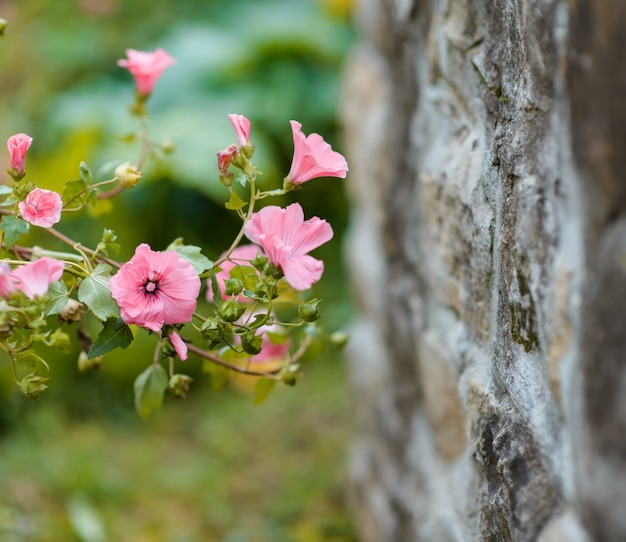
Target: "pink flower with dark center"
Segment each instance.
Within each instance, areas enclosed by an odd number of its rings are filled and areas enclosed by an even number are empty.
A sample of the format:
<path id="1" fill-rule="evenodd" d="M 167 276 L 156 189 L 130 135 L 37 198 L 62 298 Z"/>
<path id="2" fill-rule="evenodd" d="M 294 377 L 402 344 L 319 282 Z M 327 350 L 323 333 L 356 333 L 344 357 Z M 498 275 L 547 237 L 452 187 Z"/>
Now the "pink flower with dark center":
<path id="1" fill-rule="evenodd" d="M 245 224 L 245 235 L 252 241 L 260 245 L 264 250 L 269 260 L 275 265 L 281 267 L 287 281 L 295 290 L 305 290 L 320 279 L 324 268 L 323 262 L 314 258 L 307 253 L 333 238 L 333 231 L 331 227 L 325 220 L 315 217 L 305 221 L 302 207 L 296 202 L 283 209 L 276 206 L 268 206 L 253 214 L 250 220 Z"/>
<path id="2" fill-rule="evenodd" d="M 232 160 L 238 151 L 238 147 L 233 144 L 227 147 L 226 149 L 222 150 L 217 153 L 218 167 L 221 174 L 226 174 L 229 166 Z"/>
<path id="3" fill-rule="evenodd" d="M 131 49 L 126 50 L 127 59 L 121 59 L 117 61 L 118 66 L 127 69 L 134 77 L 138 93 L 146 97 L 151 93 L 156 82 L 164 70 L 177 62 L 163 50 L 159 48 L 152 52 L 144 52 Z"/>
<path id="4" fill-rule="evenodd" d="M 176 353 L 182 361 L 186 361 L 188 357 L 188 349 L 187 345 L 181 337 L 178 332 L 172 331 L 169 335 L 170 341 Z"/>
<path id="5" fill-rule="evenodd" d="M 250 265 L 249 262 L 255 258 L 258 254 L 263 255 L 262 249 L 255 245 L 241 245 L 235 248 L 231 253 L 228 259 L 223 262 L 219 266 L 221 270 L 216 273 L 216 279 L 224 300 L 229 297 L 224 294 L 225 288 L 224 280 L 231 278 L 230 272 L 236 265 Z M 213 302 L 213 292 L 210 282 L 206 293 L 208 301 Z M 237 301 L 246 302 L 251 300 L 239 296 Z"/>
<path id="6" fill-rule="evenodd" d="M 10 169 L 14 171 L 17 174 L 24 174 L 25 162 L 26 153 L 30 146 L 33 139 L 25 133 L 18 133 L 8 138 L 7 143 L 8 150 L 10 154 Z"/>
<path id="7" fill-rule="evenodd" d="M 249 120 L 244 115 L 236 114 L 229 114 L 228 117 L 232 124 L 235 130 L 238 140 L 239 146 L 244 146 L 249 140 L 250 131 L 251 125 Z"/>
<path id="8" fill-rule="evenodd" d="M 331 146 L 318 134 L 314 133 L 306 136 L 301 132 L 301 123 L 291 120 L 294 144 L 294 155 L 289 173 L 285 180 L 293 184 L 301 184 L 317 177 L 334 177 L 345 178 L 348 170 L 348 165 L 343 155 L 332 150 Z"/>
<path id="9" fill-rule="evenodd" d="M 18 204 L 23 219 L 28 222 L 36 226 L 47 228 L 60 221 L 62 206 L 62 200 L 60 195 L 55 192 L 38 188 L 36 188 L 27 195 L 26 199 Z"/>
<path id="10" fill-rule="evenodd" d="M 156 332 L 160 331 L 164 324 L 174 324 L 190 322 L 196 307 L 196 299 L 200 290 L 200 280 L 191 264 L 180 257 L 177 252 L 171 250 L 163 252 L 154 251 L 146 244 L 142 244 L 137 247 L 134 255 L 111 279 L 109 285 L 113 297 L 119 306 L 122 319 L 128 324 L 136 324 Z"/>
<path id="11" fill-rule="evenodd" d="M 5 262 L 0 264 L 0 296 L 6 298 L 11 293 L 16 290 L 22 290 L 31 300 L 38 296 L 42 296 L 46 294 L 51 283 L 58 281 L 62 277 L 64 266 L 64 262 L 45 257 L 17 268 L 11 271 Z"/>

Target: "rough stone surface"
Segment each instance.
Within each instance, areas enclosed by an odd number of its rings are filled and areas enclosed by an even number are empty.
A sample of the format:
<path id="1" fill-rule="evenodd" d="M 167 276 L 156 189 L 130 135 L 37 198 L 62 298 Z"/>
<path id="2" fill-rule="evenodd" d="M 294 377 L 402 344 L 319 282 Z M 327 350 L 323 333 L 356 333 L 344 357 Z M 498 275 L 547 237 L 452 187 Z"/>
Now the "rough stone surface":
<path id="1" fill-rule="evenodd" d="M 352 501 L 363 541 L 626 541 L 626 181 L 626 56 L 626 3 L 602 0 L 360 0 L 357 21 L 362 37 L 346 69 L 343 110 L 354 215 L 345 250 L 361 312 L 349 350 L 359 433 L 351 454 Z"/>

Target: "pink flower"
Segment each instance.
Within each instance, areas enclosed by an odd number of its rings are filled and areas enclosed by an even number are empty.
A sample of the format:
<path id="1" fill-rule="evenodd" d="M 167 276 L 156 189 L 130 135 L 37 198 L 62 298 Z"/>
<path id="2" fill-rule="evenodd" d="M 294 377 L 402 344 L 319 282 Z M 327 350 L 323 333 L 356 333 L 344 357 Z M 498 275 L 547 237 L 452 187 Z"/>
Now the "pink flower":
<path id="1" fill-rule="evenodd" d="M 252 241 L 262 246 L 269 260 L 275 265 L 280 266 L 288 283 L 296 290 L 305 290 L 320 279 L 324 268 L 323 262 L 312 257 L 307 253 L 333 238 L 333 231 L 331 227 L 325 220 L 315 217 L 305 221 L 302 207 L 296 202 L 283 209 L 276 206 L 268 206 L 253 214 L 250 220 L 245 224 L 245 235 Z"/>
<path id="2" fill-rule="evenodd" d="M 196 301 L 200 288 L 200 280 L 192 266 L 173 250 L 162 252 L 154 251 L 146 244 L 140 244 L 131 260 L 122 266 L 116 275 L 111 278 L 109 285 L 113 297 L 119 306 L 122 318 L 126 324 L 136 324 L 156 332 L 160 331 L 164 324 L 175 324 L 189 322 L 196 307 Z"/>
<path id="3" fill-rule="evenodd" d="M 227 147 L 226 149 L 222 150 L 217 153 L 218 164 L 218 168 L 221 174 L 226 174 L 229 166 L 232 160 L 238 151 L 238 147 L 233 144 Z"/>
<path id="4" fill-rule="evenodd" d="M 239 145 L 243 146 L 249 141 L 250 127 L 250 122 L 244 115 L 236 114 L 229 114 L 228 116 L 235 130 L 238 140 Z"/>
<path id="5" fill-rule="evenodd" d="M 131 49 L 126 50 L 127 59 L 121 59 L 116 63 L 121 67 L 126 68 L 134 77 L 138 93 L 144 96 L 150 95 L 156 82 L 164 70 L 177 62 L 173 58 L 168 55 L 164 50 L 159 48 L 152 52 L 144 52 Z"/>
<path id="6" fill-rule="evenodd" d="M 188 348 L 186 344 L 181 337 L 176 331 L 172 331 L 169 335 L 170 341 L 176 353 L 182 361 L 186 361 L 188 357 Z"/>
<path id="7" fill-rule="evenodd" d="M 348 170 L 348 165 L 343 155 L 332 150 L 331 146 L 318 134 L 314 133 L 306 136 L 301 132 L 301 123 L 291 120 L 294 144 L 294 154 L 290 170 L 286 180 L 294 184 L 301 184 L 317 177 L 334 177 L 345 178 Z"/>
<path id="8" fill-rule="evenodd" d="M 10 154 L 10 168 L 17 174 L 24 174 L 25 162 L 26 153 L 32 142 L 32 138 L 26 134 L 22 133 L 19 133 L 8 138 L 7 143 L 8 150 Z"/>
<path id="9" fill-rule="evenodd" d="M 224 294 L 225 286 L 224 281 L 231 278 L 230 273 L 233 268 L 238 265 L 249 265 L 250 260 L 254 259 L 259 254 L 263 255 L 263 251 L 258 246 L 250 244 L 251 245 L 240 245 L 234 249 L 228 259 L 220 264 L 221 270 L 216 273 L 216 278 L 221 292 L 224 299 L 229 297 Z M 207 301 L 213 302 L 213 293 L 210 283 L 207 289 Z M 237 301 L 250 301 L 247 299 L 239 296 Z"/>
<path id="10" fill-rule="evenodd" d="M 60 221 L 62 206 L 62 200 L 60 195 L 55 192 L 38 188 L 34 188 L 27 196 L 25 201 L 19 202 L 19 208 L 23 219 L 32 224 L 39 227 L 48 228 Z"/>
<path id="11" fill-rule="evenodd" d="M 6 298 L 11 293 L 17 289 L 23 291 L 31 300 L 36 296 L 42 296 L 46 294 L 51 283 L 58 281 L 62 277 L 64 266 L 64 262 L 45 257 L 17 268 L 11 271 L 5 262 L 0 264 L 0 296 Z"/>

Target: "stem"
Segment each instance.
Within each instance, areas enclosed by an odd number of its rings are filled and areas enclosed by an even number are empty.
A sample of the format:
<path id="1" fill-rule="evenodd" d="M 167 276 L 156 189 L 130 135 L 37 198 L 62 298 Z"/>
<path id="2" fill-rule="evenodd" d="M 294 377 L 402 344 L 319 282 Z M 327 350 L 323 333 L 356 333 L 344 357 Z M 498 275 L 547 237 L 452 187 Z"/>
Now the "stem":
<path id="1" fill-rule="evenodd" d="M 256 199 L 256 193 L 254 179 L 249 176 L 250 190 L 250 201 L 248 205 L 248 209 L 241 228 L 239 232 L 231 245 L 224 255 L 214 262 L 214 267 L 216 267 L 228 259 L 233 250 L 237 247 L 244 235 L 245 226 L 252 216 L 254 210 Z"/>
<path id="2" fill-rule="evenodd" d="M 256 371 L 252 371 L 230 363 L 208 352 L 197 347 L 192 344 L 188 344 L 188 349 L 199 356 L 210 361 L 239 373 L 254 376 L 268 377 L 275 376 L 280 370 L 276 370 L 267 372 Z"/>
<path id="3" fill-rule="evenodd" d="M 78 243 L 61 233 L 57 230 L 53 228 L 46 228 L 46 231 L 81 254 L 82 254 L 85 260 L 88 260 L 86 253 L 93 257 L 96 253 L 96 251 L 83 247 Z M 98 256 L 97 259 L 110 265 L 118 269 L 123 265 L 120 263 L 107 257 L 103 256 Z"/>
<path id="4" fill-rule="evenodd" d="M 86 189 L 80 192 L 69 200 L 63 205 L 63 210 L 71 203 L 75 200 L 91 190 L 110 184 L 118 180 L 114 178 L 115 179 L 111 179 L 104 181 L 102 181 L 86 188 Z M 72 211 L 78 210 L 80 209 L 72 209 Z"/>

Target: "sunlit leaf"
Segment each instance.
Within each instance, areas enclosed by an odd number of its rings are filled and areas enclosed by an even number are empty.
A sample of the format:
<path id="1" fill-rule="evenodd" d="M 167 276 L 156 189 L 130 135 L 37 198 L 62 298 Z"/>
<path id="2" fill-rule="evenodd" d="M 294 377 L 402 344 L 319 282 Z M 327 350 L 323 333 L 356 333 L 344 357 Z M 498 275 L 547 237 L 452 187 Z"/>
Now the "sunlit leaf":
<path id="1" fill-rule="evenodd" d="M 86 304 L 96 317 L 103 321 L 111 316 L 119 316 L 119 308 L 111 295 L 109 287 L 109 283 L 111 276 L 111 267 L 106 264 L 98 264 L 91 275 L 87 278 L 83 279 L 78 290 L 78 297 L 80 301 Z"/>
<path id="2" fill-rule="evenodd" d="M 248 204 L 237 194 L 233 191 L 231 194 L 230 199 L 225 205 L 226 209 L 232 210 L 236 210 L 241 209 Z"/>
<path id="3" fill-rule="evenodd" d="M 51 315 L 59 313 L 60 311 L 64 309 L 68 302 L 69 293 L 66 284 L 61 280 L 51 284 L 48 290 L 48 294 L 49 302 L 46 308 L 46 315 Z"/>
<path id="4" fill-rule="evenodd" d="M 190 263 L 193 267 L 195 271 L 199 274 L 206 270 L 211 269 L 213 264 L 208 258 L 201 253 L 201 248 L 196 246 L 184 244 L 182 238 L 178 238 L 167 247 L 167 250 L 175 250 L 179 255 L 183 259 Z"/>

